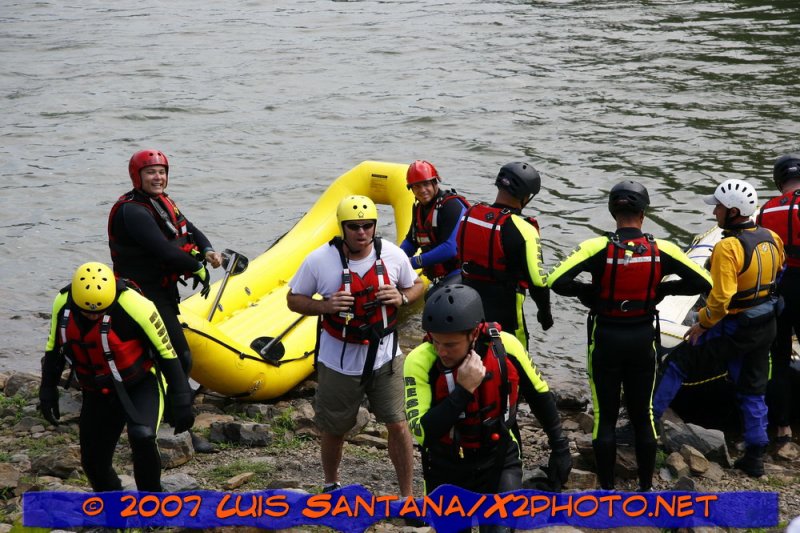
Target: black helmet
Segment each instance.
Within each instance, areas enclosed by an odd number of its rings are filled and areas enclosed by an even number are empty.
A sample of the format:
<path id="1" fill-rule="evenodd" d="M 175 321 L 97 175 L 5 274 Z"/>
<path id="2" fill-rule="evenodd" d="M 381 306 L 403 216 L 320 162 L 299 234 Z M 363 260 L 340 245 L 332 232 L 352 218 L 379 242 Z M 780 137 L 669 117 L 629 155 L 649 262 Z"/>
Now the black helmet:
<path id="1" fill-rule="evenodd" d="M 507 191 L 516 198 L 524 202 L 536 195 L 540 191 L 541 185 L 541 178 L 539 173 L 533 166 L 520 162 L 513 162 L 505 165 L 500 169 L 495 182 L 496 186 Z"/>
<path id="2" fill-rule="evenodd" d="M 483 308 L 480 296 L 477 291 L 470 287 L 458 283 L 441 287 L 425 303 L 422 319 L 422 329 L 427 332 L 440 333 L 458 332 L 471 330 L 481 323 L 484 318 Z"/>
<path id="3" fill-rule="evenodd" d="M 776 159 L 774 164 L 773 175 L 774 182 L 779 191 L 780 190 L 787 181 L 800 177 L 800 154 L 795 153 L 791 153 L 780 156 Z"/>
<path id="4" fill-rule="evenodd" d="M 608 204 L 610 213 L 615 217 L 617 213 L 622 212 L 637 213 L 642 212 L 649 206 L 650 202 L 648 193 L 645 187 L 639 183 L 629 180 L 627 180 L 614 185 L 610 191 Z"/>

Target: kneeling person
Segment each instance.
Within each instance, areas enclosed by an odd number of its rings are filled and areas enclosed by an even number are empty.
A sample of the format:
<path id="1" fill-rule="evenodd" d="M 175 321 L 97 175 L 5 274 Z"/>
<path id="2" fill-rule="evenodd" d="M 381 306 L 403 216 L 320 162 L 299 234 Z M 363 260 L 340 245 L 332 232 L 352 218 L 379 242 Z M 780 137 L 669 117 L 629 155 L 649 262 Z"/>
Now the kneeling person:
<path id="1" fill-rule="evenodd" d="M 42 379 L 39 392 L 40 409 L 45 419 L 56 426 L 60 417 L 57 386 L 65 365 L 68 360 L 83 392 L 79 424 L 81 464 L 95 492 L 122 490 L 121 482 L 111 463 L 122 429 L 127 425 L 137 490 L 161 492 L 161 463 L 156 436 L 164 401 L 162 375 L 168 383 L 175 433 L 187 431 L 194 423 L 189 384 L 167 335 L 163 322 L 154 304 L 115 278 L 111 269 L 102 263 L 90 262 L 78 267 L 70 285 L 60 291 L 54 302 L 49 337 L 42 365 Z"/>
<path id="2" fill-rule="evenodd" d="M 566 481 L 571 467 L 571 458 L 567 439 L 563 436 L 560 419 L 553 394 L 519 341 L 511 334 L 499 331 L 499 324 L 484 321 L 483 307 L 478 291 L 463 285 L 455 284 L 440 288 L 425 304 L 421 325 L 428 334 L 427 340 L 408 355 L 404 365 L 406 414 L 413 435 L 421 446 L 426 494 L 442 484 L 452 484 L 479 493 L 499 493 L 521 488 L 522 466 L 518 442 L 510 429 L 515 421 L 518 396 L 524 397 L 547 434 L 551 450 L 548 473 L 554 489 L 559 490 Z"/>

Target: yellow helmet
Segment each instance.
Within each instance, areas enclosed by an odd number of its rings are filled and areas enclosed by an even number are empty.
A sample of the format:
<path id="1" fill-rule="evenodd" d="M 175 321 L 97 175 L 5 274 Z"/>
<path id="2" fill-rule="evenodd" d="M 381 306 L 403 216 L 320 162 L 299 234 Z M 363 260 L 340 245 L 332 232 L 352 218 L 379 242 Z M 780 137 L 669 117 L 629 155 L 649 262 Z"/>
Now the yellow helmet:
<path id="1" fill-rule="evenodd" d="M 76 270 L 72 280 L 71 291 L 72 300 L 79 308 L 91 312 L 97 312 L 102 311 L 109 307 L 116 299 L 116 281 L 112 270 L 104 264 L 97 262 L 89 262 L 82 265 Z"/>
<path id="2" fill-rule="evenodd" d="M 374 220 L 377 224 L 378 216 L 377 209 L 373 201 L 366 196 L 354 195 L 343 198 L 337 209 L 337 218 L 340 229 L 343 223 L 347 221 L 364 220 Z"/>

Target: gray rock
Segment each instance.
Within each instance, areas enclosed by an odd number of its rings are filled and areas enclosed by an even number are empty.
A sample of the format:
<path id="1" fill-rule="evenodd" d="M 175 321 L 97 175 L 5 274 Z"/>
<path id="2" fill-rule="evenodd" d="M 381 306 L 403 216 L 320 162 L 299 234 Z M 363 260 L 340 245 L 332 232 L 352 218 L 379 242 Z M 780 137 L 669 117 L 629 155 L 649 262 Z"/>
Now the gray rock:
<path id="1" fill-rule="evenodd" d="M 18 485 L 21 476 L 21 472 L 16 467 L 10 463 L 0 462 L 0 491 L 8 489 L 16 489 Z"/>
<path id="2" fill-rule="evenodd" d="M 707 429 L 693 424 L 686 424 L 679 422 L 673 422 L 669 420 L 662 420 L 662 426 L 661 439 L 668 452 L 679 451 L 682 445 L 690 445 L 711 461 L 715 461 L 726 467 L 731 467 L 732 463 L 724 436 L 724 433 L 718 430 Z"/>
<path id="3" fill-rule="evenodd" d="M 4 392 L 5 396 L 10 397 L 18 395 L 31 399 L 38 398 L 38 391 L 40 382 L 40 378 L 36 375 L 25 373 L 12 373 L 9 377 L 5 385 Z"/>
<path id="4" fill-rule="evenodd" d="M 589 434 L 593 433 L 594 420 L 593 416 L 588 413 L 584 412 L 580 412 L 575 417 L 575 419 L 578 423 L 580 428 L 584 433 Z"/>
<path id="5" fill-rule="evenodd" d="M 162 467 L 166 469 L 175 468 L 188 462 L 194 456 L 194 450 L 192 444 L 190 432 L 184 432 L 174 436 L 173 428 L 165 427 L 160 427 L 158 433 L 157 442 L 161 456 L 162 463 Z"/>
<path id="6" fill-rule="evenodd" d="M 679 452 L 688 466 L 692 474 L 701 474 L 709 468 L 709 463 L 708 459 L 696 449 L 688 444 L 683 444 L 680 449 Z"/>
<path id="7" fill-rule="evenodd" d="M 251 479 L 255 476 L 255 472 L 244 472 L 233 477 L 227 480 L 223 484 L 223 488 L 226 490 L 234 490 L 240 487 Z"/>
<path id="8" fill-rule="evenodd" d="M 617 459 L 614 471 L 616 476 L 622 479 L 636 479 L 638 476 L 638 471 L 634 449 L 632 447 L 622 446 L 617 446 Z"/>
<path id="9" fill-rule="evenodd" d="M 573 468 L 570 473 L 566 486 L 568 489 L 581 491 L 586 490 L 596 490 L 598 487 L 598 482 L 597 475 L 593 472 Z"/>
<path id="10" fill-rule="evenodd" d="M 690 470 L 683 457 L 679 452 L 673 452 L 667 457 L 666 466 L 668 470 L 673 478 L 678 478 L 690 475 Z"/>
<path id="11" fill-rule="evenodd" d="M 724 473 L 722 467 L 717 463 L 713 462 L 709 462 L 708 469 L 701 474 L 703 478 L 716 483 L 722 480 Z"/>
<path id="12" fill-rule="evenodd" d="M 132 476 L 125 474 L 121 474 L 117 477 L 119 477 L 123 490 L 129 491 L 133 491 L 137 490 L 135 480 Z"/>
<path id="13" fill-rule="evenodd" d="M 210 427 L 215 422 L 232 422 L 236 420 L 232 415 L 216 413 L 203 412 L 197 414 L 193 428 L 196 429 L 205 429 Z"/>
<path id="14" fill-rule="evenodd" d="M 183 491 L 196 490 L 200 488 L 200 484 L 195 478 L 183 473 L 177 473 L 179 474 L 174 474 L 163 476 L 161 481 L 164 491 L 169 492 L 178 492 Z"/>
<path id="15" fill-rule="evenodd" d="M 38 426 L 39 430 L 43 431 L 42 421 L 38 418 L 29 416 L 24 416 L 13 426 L 12 430 L 17 433 L 29 433 L 33 432 L 32 430 Z"/>
<path id="16" fill-rule="evenodd" d="M 291 417 L 296 427 L 303 427 L 314 424 L 313 420 L 315 412 L 313 405 L 310 401 L 304 399 L 302 400 L 298 400 L 292 408 Z"/>
<path id="17" fill-rule="evenodd" d="M 700 486 L 693 478 L 686 476 L 681 476 L 673 486 L 672 490 L 679 491 L 696 492 L 700 492 L 703 490 Z"/>
<path id="18" fill-rule="evenodd" d="M 386 439 L 366 434 L 359 434 L 348 440 L 354 444 L 362 446 L 372 446 L 378 449 L 388 449 L 388 442 Z"/>
<path id="19" fill-rule="evenodd" d="M 573 411 L 584 412 L 589 402 L 589 398 L 587 397 L 583 387 L 576 386 L 572 387 L 567 385 L 554 392 L 558 408 L 569 411 Z"/>
<path id="20" fill-rule="evenodd" d="M 252 419 L 258 419 L 262 421 L 268 421 L 273 419 L 276 413 L 274 406 L 266 404 L 257 403 L 255 404 L 245 404 L 243 411 L 245 416 Z"/>
<path id="21" fill-rule="evenodd" d="M 210 429 L 209 441 L 217 443 L 238 443 L 247 446 L 260 447 L 267 446 L 272 440 L 272 434 L 268 426 L 263 424 L 234 422 L 216 422 L 211 424 Z"/>
<path id="22" fill-rule="evenodd" d="M 773 455 L 776 459 L 789 462 L 797 461 L 800 457 L 800 446 L 793 442 L 789 442 L 784 444 L 777 448 Z"/>
<path id="23" fill-rule="evenodd" d="M 80 451 L 78 445 L 72 445 L 67 447 L 57 449 L 48 454 L 39 457 L 33 460 L 31 465 L 31 469 L 35 474 L 44 475 L 51 475 L 62 479 L 66 479 L 76 470 L 81 468 L 80 455 Z"/>

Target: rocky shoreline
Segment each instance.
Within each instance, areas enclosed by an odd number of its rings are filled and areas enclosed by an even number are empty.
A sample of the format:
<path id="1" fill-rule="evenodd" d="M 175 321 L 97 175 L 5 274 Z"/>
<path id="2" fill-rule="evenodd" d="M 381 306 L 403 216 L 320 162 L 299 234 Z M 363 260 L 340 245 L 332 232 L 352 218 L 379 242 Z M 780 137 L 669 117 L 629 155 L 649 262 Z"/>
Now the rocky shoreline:
<path id="1" fill-rule="evenodd" d="M 282 489 L 319 492 L 322 482 L 317 436 L 312 422 L 314 381 L 308 380 L 281 401 L 266 403 L 241 403 L 209 393 L 198 397 L 196 431 L 211 443 L 216 453 L 196 454 L 187 432 L 176 437 L 169 426 L 163 426 L 158 434 L 164 469 L 162 480 L 165 490 L 172 492 L 192 490 L 239 491 Z M 80 466 L 77 425 L 81 397 L 78 390 L 61 391 L 61 425 L 54 427 L 46 423 L 36 410 L 39 377 L 21 373 L 0 374 L 0 481 L 0 533 L 21 530 L 21 495 L 28 491 L 90 491 Z M 779 493 L 780 523 L 767 531 L 783 531 L 789 521 L 800 514 L 800 447 L 793 441 L 768 453 L 765 476 L 755 480 L 732 468 L 732 458 L 742 454 L 721 432 L 686 424 L 672 414 L 663 421 L 654 491 L 673 490 L 696 492 L 758 491 Z M 387 495 L 399 494 L 386 449 L 386 431 L 362 408 L 357 426 L 350 433 L 345 447 L 341 479 L 343 485 L 361 484 L 374 494 Z M 576 491 L 597 489 L 591 446 L 592 416 L 587 410 L 588 400 L 579 393 L 562 393 L 558 400 L 575 465 L 565 490 Z M 543 474 L 536 466 L 547 463 L 546 436 L 522 403 L 519 417 L 525 465 L 525 488 L 538 488 Z M 619 429 L 617 472 L 620 490 L 635 490 L 635 459 L 628 429 L 623 423 Z M 124 433 L 113 462 L 127 490 L 135 490 L 127 441 Z M 373 525 L 368 531 L 432 531 L 427 527 L 412 527 L 397 519 Z M 415 468 L 415 494 L 422 495 L 421 474 L 418 455 Z M 227 527 L 218 531 L 256 531 L 252 528 Z M 326 527 L 314 526 L 305 531 L 326 531 Z M 579 531 L 570 527 L 559 527 L 560 531 Z"/>

